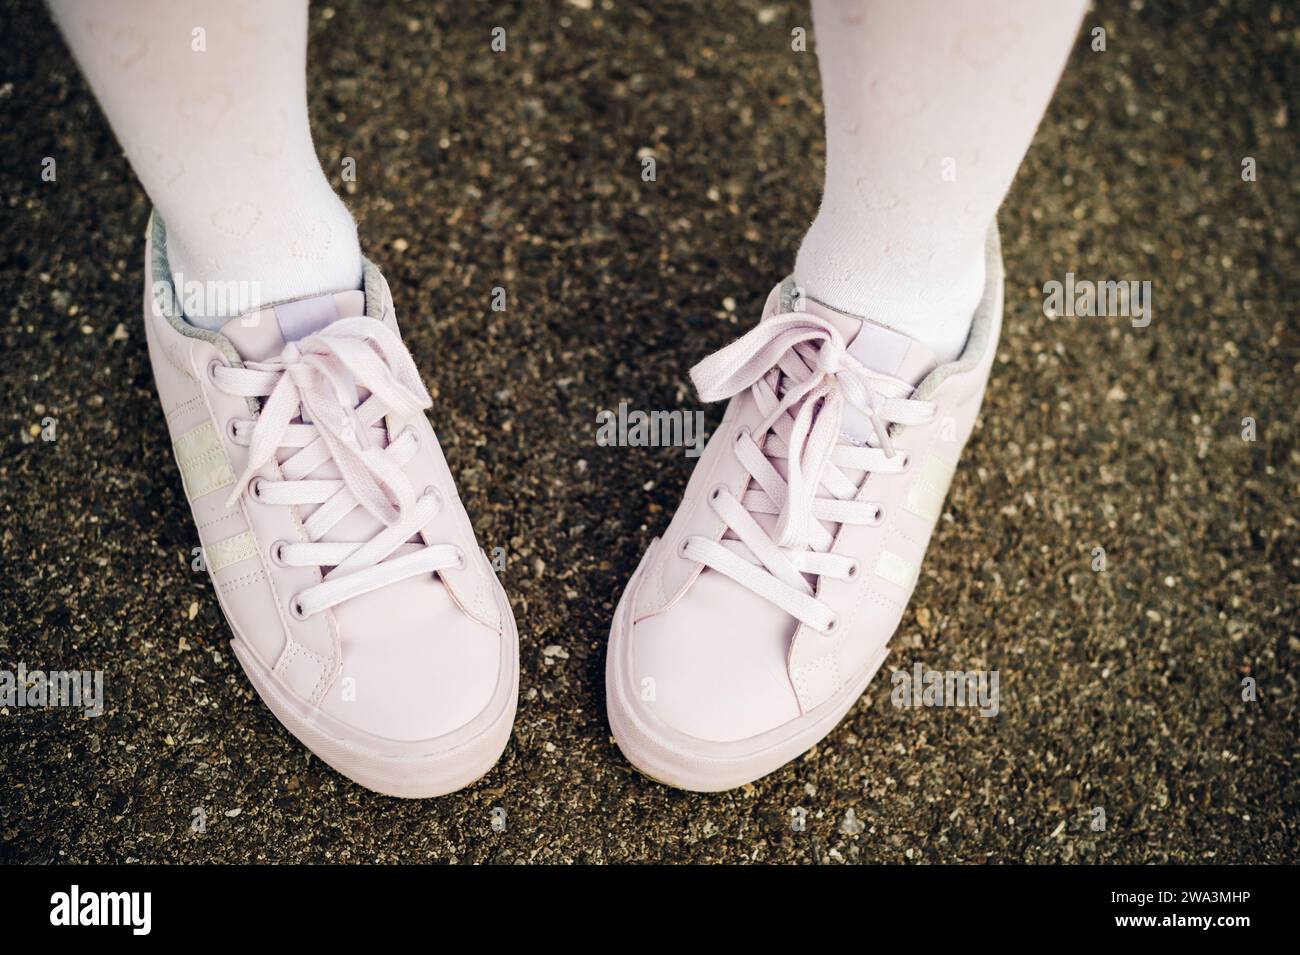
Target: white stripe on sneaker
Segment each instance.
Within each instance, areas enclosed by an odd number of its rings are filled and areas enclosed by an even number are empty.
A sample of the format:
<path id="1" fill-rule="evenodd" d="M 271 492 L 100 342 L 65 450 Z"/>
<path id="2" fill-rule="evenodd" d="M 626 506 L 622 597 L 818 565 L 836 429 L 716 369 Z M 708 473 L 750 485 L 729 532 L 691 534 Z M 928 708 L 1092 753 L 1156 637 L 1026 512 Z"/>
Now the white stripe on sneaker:
<path id="1" fill-rule="evenodd" d="M 955 470 L 954 465 L 937 455 L 931 455 L 920 469 L 904 500 L 904 509 L 923 518 L 932 524 L 940 518 L 945 497 Z"/>
<path id="2" fill-rule="evenodd" d="M 215 543 L 204 549 L 205 558 L 209 571 L 215 572 L 243 560 L 256 556 L 257 548 L 255 539 L 251 533 L 245 532 Z"/>
<path id="3" fill-rule="evenodd" d="M 212 421 L 207 421 L 177 438 L 174 443 L 175 454 L 189 501 L 234 483 L 234 477 Z"/>
<path id="4" fill-rule="evenodd" d="M 919 570 L 918 566 L 898 555 L 888 551 L 882 551 L 877 561 L 874 573 L 883 579 L 905 590 L 910 590 L 916 581 Z"/>

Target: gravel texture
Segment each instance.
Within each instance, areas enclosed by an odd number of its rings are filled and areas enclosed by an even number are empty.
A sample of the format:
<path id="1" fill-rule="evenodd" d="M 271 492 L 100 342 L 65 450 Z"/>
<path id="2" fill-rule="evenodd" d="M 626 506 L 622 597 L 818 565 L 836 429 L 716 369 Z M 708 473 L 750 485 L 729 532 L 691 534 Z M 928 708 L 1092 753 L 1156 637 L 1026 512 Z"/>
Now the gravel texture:
<path id="1" fill-rule="evenodd" d="M 612 609 L 646 545 L 666 526 L 694 463 L 678 449 L 602 448 L 594 440 L 600 408 L 696 409 L 687 368 L 752 323 L 771 284 L 785 274 L 818 201 L 823 153 L 815 54 L 790 51 L 790 29 L 812 24 L 804 5 L 575 2 L 564 4 L 340 3 L 312 8 L 311 103 L 320 159 L 355 211 L 368 254 L 387 269 L 409 345 L 435 394 L 435 423 L 484 547 L 506 549 L 504 579 L 521 627 L 521 699 L 513 739 L 498 767 L 467 792 L 410 803 L 367 793 L 321 764 L 282 729 L 239 671 L 207 576 L 190 569 L 196 540 L 154 391 L 139 312 L 142 237 L 149 206 L 53 27 L 35 0 L 2 0 L 7 56 L 0 91 L 2 346 L 0 369 L 0 667 L 103 669 L 109 698 L 104 716 L 15 708 L 0 715 L 0 859 L 12 861 L 815 862 L 1298 862 L 1297 763 L 1297 345 L 1297 68 L 1300 16 L 1289 2 L 1101 3 L 1091 12 L 1048 116 L 1001 214 L 1008 282 L 1005 326 L 986 403 L 886 668 L 998 669 L 1001 713 L 893 707 L 884 676 L 816 750 L 761 782 L 721 796 L 676 793 L 636 774 L 611 742 L 603 705 L 604 650 Z M 1084 278 L 1150 280 L 1155 320 L 1142 330 L 1122 318 L 1046 318 L 1042 285 L 1071 271 Z M 507 53 L 489 51 L 492 26 L 508 28 Z M 653 153 L 658 181 L 642 182 L 640 156 Z M 356 158 L 357 181 L 339 183 L 342 157 Z M 58 182 L 41 181 L 44 156 L 58 158 Z M 489 308 L 496 285 L 508 289 L 507 311 Z M 1086 42 L 1095 26 L 1107 29 L 1105 53 Z M 1257 181 L 1242 181 L 1244 156 L 1256 159 Z"/>

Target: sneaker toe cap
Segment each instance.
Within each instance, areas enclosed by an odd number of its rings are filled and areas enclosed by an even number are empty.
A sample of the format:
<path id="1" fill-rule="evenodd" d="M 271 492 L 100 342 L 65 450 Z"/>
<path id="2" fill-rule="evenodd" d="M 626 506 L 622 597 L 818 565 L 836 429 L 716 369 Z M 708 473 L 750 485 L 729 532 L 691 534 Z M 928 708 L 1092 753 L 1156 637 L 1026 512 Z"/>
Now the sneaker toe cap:
<path id="1" fill-rule="evenodd" d="M 457 730 L 478 716 L 493 699 L 501 673 L 499 634 L 460 611 L 437 579 L 429 577 L 398 586 L 404 593 L 390 593 L 388 589 L 351 600 L 337 608 L 343 663 L 340 674 L 320 704 L 329 715 L 347 725 L 382 739 L 406 742 L 435 739 Z"/>
<path id="2" fill-rule="evenodd" d="M 785 613 L 719 573 L 705 572 L 675 605 L 634 625 L 632 635 L 634 681 L 640 705 L 676 731 L 709 742 L 732 742 L 757 736 L 797 718 L 801 711 L 787 670 L 787 657 L 796 622 Z"/>

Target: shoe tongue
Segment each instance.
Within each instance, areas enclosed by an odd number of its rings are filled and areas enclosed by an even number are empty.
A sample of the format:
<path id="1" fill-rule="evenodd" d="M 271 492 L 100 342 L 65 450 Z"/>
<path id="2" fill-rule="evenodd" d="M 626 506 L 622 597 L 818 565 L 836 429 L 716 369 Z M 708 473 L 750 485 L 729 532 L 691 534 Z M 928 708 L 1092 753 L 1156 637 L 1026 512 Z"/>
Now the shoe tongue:
<path id="1" fill-rule="evenodd" d="M 837 328 L 848 344 L 847 351 L 870 370 L 898 378 L 915 386 L 937 366 L 935 356 L 927 346 L 899 331 L 874 322 L 838 311 L 809 298 L 804 299 L 804 310 L 824 319 Z"/>
<path id="2" fill-rule="evenodd" d="M 361 289 L 309 297 L 266 307 L 231 320 L 221 327 L 221 333 L 231 341 L 244 361 L 265 361 L 279 355 L 288 342 L 300 340 L 343 318 L 365 316 L 365 293 Z"/>
<path id="3" fill-rule="evenodd" d="M 806 297 L 803 310 L 823 318 L 835 326 L 848 343 L 847 352 L 870 370 L 900 379 L 914 387 L 937 366 L 934 354 L 927 346 L 899 331 L 874 322 L 838 311 Z M 856 443 L 863 444 L 874 431 L 867 417 L 855 407 L 846 406 L 842 417 L 842 433 Z"/>
<path id="4" fill-rule="evenodd" d="M 821 318 L 834 327 L 848 344 L 847 351 L 869 370 L 906 381 L 913 388 L 937 366 L 936 358 L 927 346 L 898 331 L 868 320 L 839 311 L 804 295 L 796 306 L 791 295 L 793 280 L 789 280 L 772 292 L 764 312 L 765 319 L 784 310 L 800 310 Z M 860 446 L 867 444 L 876 431 L 865 414 L 846 403 L 842 410 L 841 437 Z M 775 534 L 777 519 L 774 514 L 752 513 L 752 517 L 770 536 Z M 785 460 L 768 458 L 782 479 L 788 479 L 788 464 Z M 865 476 L 863 472 L 844 469 L 846 477 L 860 485 Z M 838 524 L 823 519 L 822 525 L 832 537 L 838 532 Z M 724 540 L 739 540 L 729 528 L 724 535 Z M 815 579 L 807 574 L 810 585 L 815 585 Z"/>
<path id="5" fill-rule="evenodd" d="M 245 362 L 268 361 L 279 356 L 288 342 L 298 341 L 344 318 L 365 316 L 366 299 L 364 291 L 356 290 L 309 297 L 262 308 L 231 320 L 222 326 L 221 333 L 230 340 Z M 320 539 L 329 542 L 366 541 L 382 530 L 382 525 L 359 505 L 349 512 Z M 322 463 L 306 477 L 318 480 L 340 480 L 342 475 L 333 459 Z M 280 448 L 276 459 L 282 464 L 298 451 L 294 448 Z M 303 519 L 309 518 L 319 505 L 299 505 L 298 512 Z M 357 405 L 367 394 L 363 391 L 354 396 Z"/>

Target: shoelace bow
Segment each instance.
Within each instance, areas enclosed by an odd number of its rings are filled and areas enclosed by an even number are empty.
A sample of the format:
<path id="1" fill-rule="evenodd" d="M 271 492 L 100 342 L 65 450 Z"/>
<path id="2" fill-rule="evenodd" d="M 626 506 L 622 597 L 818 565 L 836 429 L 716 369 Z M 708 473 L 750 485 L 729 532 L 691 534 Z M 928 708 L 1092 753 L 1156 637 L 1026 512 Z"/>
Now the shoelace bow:
<path id="1" fill-rule="evenodd" d="M 433 405 L 413 361 L 397 335 L 373 317 L 338 320 L 320 332 L 286 346 L 278 358 L 237 368 L 214 364 L 211 371 L 215 385 L 228 394 L 264 399 L 257 418 L 234 422 L 234 440 L 249 447 L 248 461 L 225 504 L 232 508 L 245 490 L 259 503 L 278 506 L 319 505 L 303 522 L 307 541 L 277 543 L 274 558 L 287 566 L 332 567 L 320 582 L 295 596 L 289 609 L 298 617 L 307 617 L 359 595 L 406 578 L 464 564 L 464 556 L 456 546 L 407 543 L 434 517 L 442 502 L 432 486 L 417 494 L 403 470 L 418 450 L 418 437 L 410 425 L 389 442 L 386 418 L 400 422 Z M 358 505 L 376 519 L 383 528 L 366 542 L 328 542 L 321 539 Z M 283 448 L 299 449 L 279 465 L 283 480 L 271 480 L 255 476 Z M 315 480 L 309 476 L 331 460 L 341 477 Z"/>
<path id="2" fill-rule="evenodd" d="M 828 552 L 835 538 L 825 524 L 877 524 L 884 515 L 878 503 L 858 499 L 863 480 L 870 473 L 901 473 L 909 464 L 905 454 L 896 453 L 889 434 L 889 424 L 921 424 L 935 414 L 934 403 L 908 399 L 913 387 L 902 380 L 872 371 L 847 352 L 843 336 L 828 320 L 803 312 L 777 313 L 692 368 L 691 375 L 702 401 L 726 400 L 748 388 L 765 416 L 753 434 L 744 428 L 737 437 L 734 451 L 750 478 L 741 499 L 720 485 L 709 494 L 710 503 L 734 537 L 716 541 L 696 536 L 686 539 L 682 554 L 728 576 L 815 629 L 829 633 L 838 626 L 837 616 L 818 599 L 810 576 L 849 580 L 859 572 L 856 559 Z M 868 417 L 874 432 L 863 447 L 841 439 L 842 419 L 846 405 L 856 408 Z M 770 535 L 753 515 L 776 515 L 775 531 Z M 773 462 L 785 461 L 784 478 Z M 863 472 L 857 481 L 847 472 Z"/>

